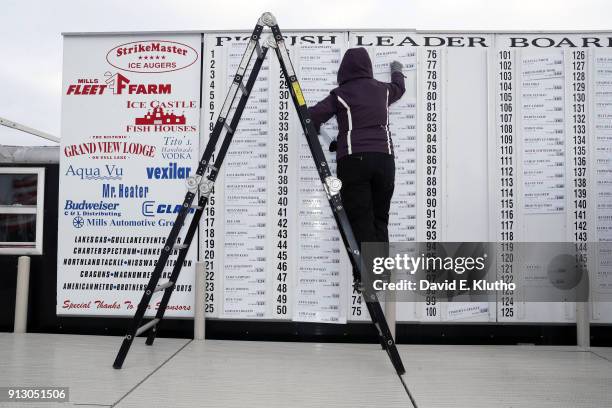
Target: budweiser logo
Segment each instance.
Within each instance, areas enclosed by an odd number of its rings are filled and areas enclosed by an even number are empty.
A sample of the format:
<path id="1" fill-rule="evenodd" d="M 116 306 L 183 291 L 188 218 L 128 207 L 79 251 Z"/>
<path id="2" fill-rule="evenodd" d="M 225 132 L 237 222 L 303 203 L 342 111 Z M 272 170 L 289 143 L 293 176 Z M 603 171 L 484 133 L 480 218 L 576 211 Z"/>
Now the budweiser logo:
<path id="1" fill-rule="evenodd" d="M 108 63 L 114 67 L 126 71 L 145 73 L 155 73 L 175 71 L 189 67 L 197 61 L 198 57 L 197 51 L 188 45 L 176 42 L 160 40 L 151 40 L 127 43 L 115 47 L 108 52 L 106 58 Z"/>

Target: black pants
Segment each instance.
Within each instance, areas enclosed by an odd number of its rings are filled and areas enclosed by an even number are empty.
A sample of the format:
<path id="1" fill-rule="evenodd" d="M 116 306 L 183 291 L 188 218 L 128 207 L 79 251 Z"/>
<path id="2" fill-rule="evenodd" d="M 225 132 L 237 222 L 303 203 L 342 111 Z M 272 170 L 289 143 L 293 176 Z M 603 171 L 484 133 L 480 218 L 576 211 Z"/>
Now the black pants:
<path id="1" fill-rule="evenodd" d="M 337 164 L 337 171 L 338 177 L 342 182 L 341 192 L 343 205 L 345 209 L 356 239 L 360 245 L 365 242 L 389 242 L 388 232 L 389 210 L 394 189 L 395 173 L 395 165 L 393 156 L 385 153 L 368 152 L 348 155 L 340 159 Z M 368 260 L 364 260 L 368 266 Z"/>

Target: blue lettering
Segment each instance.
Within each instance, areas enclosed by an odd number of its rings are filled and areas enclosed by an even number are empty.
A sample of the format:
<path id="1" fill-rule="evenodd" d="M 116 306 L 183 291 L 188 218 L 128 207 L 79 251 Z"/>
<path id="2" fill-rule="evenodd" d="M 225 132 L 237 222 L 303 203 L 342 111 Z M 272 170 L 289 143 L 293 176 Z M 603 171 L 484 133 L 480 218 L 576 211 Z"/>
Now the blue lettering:
<path id="1" fill-rule="evenodd" d="M 190 175 L 191 168 L 178 166 L 177 162 L 170 162 L 168 166 L 160 167 L 146 167 L 147 179 L 187 179 Z"/>

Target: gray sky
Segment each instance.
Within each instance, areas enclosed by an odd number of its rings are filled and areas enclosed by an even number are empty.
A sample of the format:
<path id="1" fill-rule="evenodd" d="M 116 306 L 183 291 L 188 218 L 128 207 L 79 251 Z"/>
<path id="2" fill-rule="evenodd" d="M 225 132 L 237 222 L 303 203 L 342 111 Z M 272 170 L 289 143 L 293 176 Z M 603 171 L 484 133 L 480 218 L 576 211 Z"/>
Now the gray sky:
<path id="1" fill-rule="evenodd" d="M 0 0 L 0 49 L 3 56 L 0 63 L 0 116 L 49 133 L 59 136 L 61 103 L 62 32 L 168 30 L 251 29 L 263 10 L 275 13 L 282 29 L 315 28 L 412 28 L 434 30 L 612 30 L 612 0 L 367 0 L 311 0 L 302 4 L 293 0 L 278 1 L 228 0 L 210 2 L 202 0 L 103 0 Z M 0 144 L 26 145 L 46 143 L 40 139 L 0 126 Z"/>

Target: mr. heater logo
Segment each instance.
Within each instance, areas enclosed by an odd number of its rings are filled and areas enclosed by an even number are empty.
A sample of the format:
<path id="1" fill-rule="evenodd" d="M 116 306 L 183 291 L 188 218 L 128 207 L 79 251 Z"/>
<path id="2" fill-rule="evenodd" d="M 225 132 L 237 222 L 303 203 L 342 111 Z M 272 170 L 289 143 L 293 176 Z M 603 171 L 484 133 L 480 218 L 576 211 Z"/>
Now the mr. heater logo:
<path id="1" fill-rule="evenodd" d="M 145 73 L 153 73 L 168 72 L 183 69 L 192 65 L 197 61 L 198 55 L 197 51 L 188 45 L 176 42 L 159 40 L 150 40 L 127 43 L 115 47 L 108 52 L 106 58 L 108 63 L 114 67 L 126 71 Z"/>

